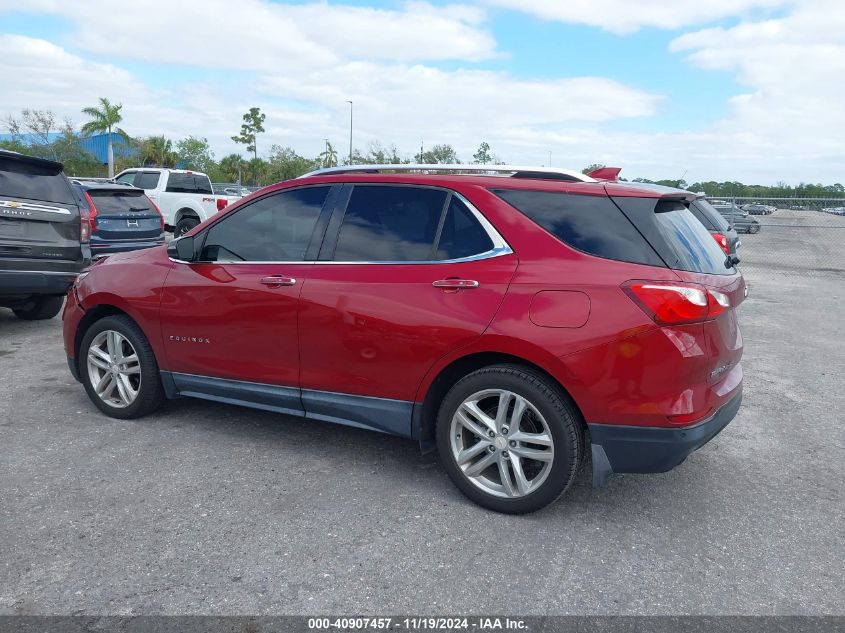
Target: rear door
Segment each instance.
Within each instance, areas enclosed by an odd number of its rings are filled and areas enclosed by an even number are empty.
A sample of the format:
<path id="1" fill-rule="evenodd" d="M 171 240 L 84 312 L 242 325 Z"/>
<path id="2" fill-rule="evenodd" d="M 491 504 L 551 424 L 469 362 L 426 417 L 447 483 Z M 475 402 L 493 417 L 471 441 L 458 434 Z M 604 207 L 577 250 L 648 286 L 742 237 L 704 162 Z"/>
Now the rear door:
<path id="1" fill-rule="evenodd" d="M 69 263 L 73 261 L 75 267 L 82 263 L 82 252 L 80 244 L 80 221 L 77 201 L 60 163 L 22 156 L 12 156 L 0 153 L 0 256 L 3 268 L 10 270 L 28 270 L 34 261 L 53 261 L 57 270 L 66 269 Z"/>
<path id="2" fill-rule="evenodd" d="M 486 220 L 456 193 L 432 187 L 365 184 L 345 187 L 341 202 L 330 223 L 321 253 L 304 284 L 300 300 L 300 356 L 303 405 L 309 417 L 333 421 L 341 418 L 371 428 L 409 435 L 412 405 L 418 387 L 428 369 L 442 356 L 475 340 L 491 322 L 503 298 L 518 260 Z"/>
<path id="3" fill-rule="evenodd" d="M 106 242 L 154 240 L 162 234 L 161 217 L 145 194 L 143 190 L 98 188 L 88 189 L 87 193 L 97 210 L 94 234 Z"/>

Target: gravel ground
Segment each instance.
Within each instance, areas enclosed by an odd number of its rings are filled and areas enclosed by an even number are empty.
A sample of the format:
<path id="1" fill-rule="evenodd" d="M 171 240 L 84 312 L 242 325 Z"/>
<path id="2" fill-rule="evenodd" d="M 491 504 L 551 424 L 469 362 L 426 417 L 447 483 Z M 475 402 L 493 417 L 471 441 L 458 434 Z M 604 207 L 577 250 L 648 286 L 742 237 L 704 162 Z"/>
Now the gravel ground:
<path id="1" fill-rule="evenodd" d="M 743 236 L 742 256 L 752 293 L 740 311 L 745 339 L 745 401 L 738 417 L 722 434 L 673 472 L 660 475 L 611 477 L 603 489 L 592 490 L 586 469 L 567 495 L 544 511 L 523 518 L 498 515 L 474 506 L 453 488 L 434 456 L 421 456 L 413 442 L 353 429 L 187 399 L 170 403 L 161 413 L 139 421 L 117 421 L 101 415 L 67 372 L 58 319 L 28 324 L 0 311 L 0 614 L 315 614 L 319 613 L 698 614 L 844 614 L 843 431 L 845 356 L 842 273 L 830 266 L 777 269 L 761 264 L 775 249 L 766 229 L 757 236 Z M 825 253 L 840 262 L 845 231 Z M 784 239 L 775 246 L 782 251 L 801 241 Z"/>

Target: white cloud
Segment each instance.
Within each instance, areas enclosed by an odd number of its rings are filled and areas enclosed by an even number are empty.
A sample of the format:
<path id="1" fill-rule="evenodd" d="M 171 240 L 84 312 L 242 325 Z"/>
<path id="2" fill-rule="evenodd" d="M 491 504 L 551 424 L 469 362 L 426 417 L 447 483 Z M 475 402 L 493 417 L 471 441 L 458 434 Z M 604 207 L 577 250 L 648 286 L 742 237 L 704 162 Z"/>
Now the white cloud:
<path id="1" fill-rule="evenodd" d="M 623 34 L 634 32 L 645 27 L 653 27 L 665 29 L 675 29 L 713 21 L 730 16 L 741 16 L 753 9 L 770 9 L 785 5 L 788 0 L 710 0 L 706 2 L 698 0 L 507 0 L 485 0 L 486 4 L 525 12 L 545 20 L 594 26 L 611 32 Z"/>
<path id="2" fill-rule="evenodd" d="M 69 39 L 74 46 L 93 53 L 150 61 L 215 68 L 272 70 L 286 73 L 299 67 L 330 66 L 346 59 L 413 61 L 456 59 L 474 61 L 495 57 L 495 40 L 482 26 L 484 14 L 479 8 L 460 5 L 436 7 L 425 2 L 408 2 L 401 11 L 329 4 L 325 2 L 291 5 L 259 0 L 149 1 L 117 4 L 111 0 L 88 0 L 79 4 L 60 0 L 29 0 L 26 11 L 63 15 L 74 23 L 76 30 Z M 21 8 L 15 0 L 0 0 L 0 12 Z"/>

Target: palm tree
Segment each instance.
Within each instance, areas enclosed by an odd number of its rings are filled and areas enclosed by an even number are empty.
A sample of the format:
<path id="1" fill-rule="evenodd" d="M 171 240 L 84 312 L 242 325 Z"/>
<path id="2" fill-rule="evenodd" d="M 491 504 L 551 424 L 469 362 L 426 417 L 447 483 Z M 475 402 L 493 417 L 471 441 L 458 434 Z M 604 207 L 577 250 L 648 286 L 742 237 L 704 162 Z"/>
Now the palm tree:
<path id="1" fill-rule="evenodd" d="M 158 167 L 173 167 L 178 161 L 178 153 L 174 152 L 172 148 L 172 141 L 163 136 L 154 136 L 143 140 L 141 144 L 142 158 L 144 163 L 151 161 Z"/>
<path id="2" fill-rule="evenodd" d="M 323 167 L 334 167 L 338 165 L 338 152 L 333 147 L 327 138 L 326 141 L 326 150 L 320 154 L 319 157 Z"/>
<path id="3" fill-rule="evenodd" d="M 112 131 L 116 132 L 121 136 L 128 139 L 128 135 L 120 128 L 115 127 L 122 121 L 121 109 L 123 104 L 111 104 L 107 98 L 99 97 L 100 108 L 94 107 L 83 108 L 82 113 L 89 116 L 93 119 L 81 127 L 82 133 L 87 136 L 104 132 L 108 133 L 108 172 L 109 178 L 114 178 L 114 159 L 112 139 Z"/>

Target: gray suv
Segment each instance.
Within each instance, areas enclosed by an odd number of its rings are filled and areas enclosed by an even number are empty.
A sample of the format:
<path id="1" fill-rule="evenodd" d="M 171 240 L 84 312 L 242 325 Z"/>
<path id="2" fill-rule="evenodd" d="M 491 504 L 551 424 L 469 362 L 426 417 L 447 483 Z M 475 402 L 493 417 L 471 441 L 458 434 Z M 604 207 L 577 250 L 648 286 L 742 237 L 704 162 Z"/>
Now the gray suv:
<path id="1" fill-rule="evenodd" d="M 63 172 L 61 163 L 7 151 L 0 150 L 0 306 L 12 309 L 19 318 L 29 320 L 54 318 L 61 309 L 64 297 L 77 275 L 90 261 L 88 220 L 80 209 L 80 201 Z"/>

